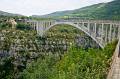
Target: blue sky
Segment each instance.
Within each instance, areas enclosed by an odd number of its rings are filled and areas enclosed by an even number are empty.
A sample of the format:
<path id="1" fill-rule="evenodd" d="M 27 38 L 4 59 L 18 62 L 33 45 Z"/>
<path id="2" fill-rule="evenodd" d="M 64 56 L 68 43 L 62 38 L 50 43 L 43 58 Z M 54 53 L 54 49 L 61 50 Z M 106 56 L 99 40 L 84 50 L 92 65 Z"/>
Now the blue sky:
<path id="1" fill-rule="evenodd" d="M 94 4 L 99 3 L 113 1 L 111 0 L 0 0 L 0 10 L 12 13 L 16 13 L 25 15 L 29 16 L 30 15 L 42 15 L 50 13 L 57 11 L 71 10 L 83 7 Z"/>

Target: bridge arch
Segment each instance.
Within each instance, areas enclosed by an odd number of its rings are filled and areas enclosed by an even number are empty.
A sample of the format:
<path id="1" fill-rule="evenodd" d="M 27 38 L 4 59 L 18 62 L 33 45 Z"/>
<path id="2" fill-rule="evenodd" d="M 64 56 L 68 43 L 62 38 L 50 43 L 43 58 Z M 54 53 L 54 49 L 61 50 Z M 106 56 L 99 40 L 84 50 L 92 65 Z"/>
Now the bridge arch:
<path id="1" fill-rule="evenodd" d="M 75 24 L 70 22 L 57 22 L 51 25 L 47 28 L 46 29 L 45 31 L 44 29 L 43 35 L 50 29 L 56 25 L 67 24 L 65 25 L 70 25 L 76 28 L 77 28 L 86 34 L 90 37 L 102 48 L 104 48 L 104 47 L 95 37 L 90 34 L 92 33 L 90 33 L 79 26 L 79 24 Z"/>

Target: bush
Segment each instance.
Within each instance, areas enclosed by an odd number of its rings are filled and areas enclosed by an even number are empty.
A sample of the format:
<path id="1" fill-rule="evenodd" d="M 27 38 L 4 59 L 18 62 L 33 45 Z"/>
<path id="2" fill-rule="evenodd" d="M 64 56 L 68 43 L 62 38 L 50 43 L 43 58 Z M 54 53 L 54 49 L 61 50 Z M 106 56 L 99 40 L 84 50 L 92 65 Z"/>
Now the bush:
<path id="1" fill-rule="evenodd" d="M 20 30 L 32 30 L 32 26 L 31 28 L 29 24 L 20 23 L 18 24 L 17 24 L 16 28 Z"/>
<path id="2" fill-rule="evenodd" d="M 107 74 L 110 66 L 110 61 L 113 53 L 115 49 L 116 43 L 117 43 L 116 41 L 112 43 L 107 45 L 104 50 L 96 49 L 90 49 L 87 51 L 86 51 L 83 49 L 77 49 L 74 47 L 73 47 L 64 55 L 60 61 L 56 61 L 58 58 L 57 59 L 53 56 L 48 56 L 43 60 L 40 59 L 35 62 L 34 62 L 28 66 L 26 70 L 21 74 L 21 79 L 106 79 Z"/>

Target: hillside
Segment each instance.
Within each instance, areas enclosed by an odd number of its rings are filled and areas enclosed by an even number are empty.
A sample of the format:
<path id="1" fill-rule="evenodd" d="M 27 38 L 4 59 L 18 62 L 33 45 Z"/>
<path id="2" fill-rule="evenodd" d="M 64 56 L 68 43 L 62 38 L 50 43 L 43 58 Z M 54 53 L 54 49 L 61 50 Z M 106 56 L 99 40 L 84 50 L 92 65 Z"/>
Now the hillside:
<path id="1" fill-rule="evenodd" d="M 66 11 L 60 11 L 49 14 L 40 16 L 38 15 L 32 15 L 32 17 L 40 17 L 44 18 L 53 17 L 57 17 L 64 16 L 70 13 L 72 13 L 72 11 L 70 10 Z"/>
<path id="2" fill-rule="evenodd" d="M 66 11 L 62 11 L 56 12 L 46 15 L 41 16 L 35 15 L 32 16 L 34 17 L 38 17 L 47 18 L 45 17 L 49 18 L 48 17 L 56 18 L 60 17 L 58 18 L 69 17 L 78 17 L 82 18 L 97 19 L 113 19 L 120 20 L 120 1 L 118 0 L 114 0 L 114 1 L 106 3 L 101 3 L 89 6 L 74 10 Z"/>
<path id="3" fill-rule="evenodd" d="M 23 16 L 23 15 L 11 13 L 6 12 L 2 11 L 0 11 L 0 16 Z"/>

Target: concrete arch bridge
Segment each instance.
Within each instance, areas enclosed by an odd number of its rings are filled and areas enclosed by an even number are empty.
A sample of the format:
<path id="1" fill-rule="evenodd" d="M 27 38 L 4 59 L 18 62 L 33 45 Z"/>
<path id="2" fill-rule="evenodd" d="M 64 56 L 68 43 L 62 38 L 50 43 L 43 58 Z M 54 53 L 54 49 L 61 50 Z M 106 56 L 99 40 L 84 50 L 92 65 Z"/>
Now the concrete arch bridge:
<path id="1" fill-rule="evenodd" d="M 47 30 L 48 31 L 51 28 L 55 26 L 55 25 L 62 24 L 67 24 L 77 28 L 85 33 L 89 36 L 102 48 L 104 48 L 105 45 L 110 42 L 114 40 L 119 38 L 120 36 L 120 21 L 116 21 L 104 20 L 83 20 L 75 19 L 71 20 L 73 19 L 68 20 L 70 19 L 66 20 L 61 19 L 59 20 L 48 20 L 40 21 L 30 20 L 26 22 L 29 23 L 36 31 L 37 29 L 37 33 L 41 36 L 43 36 Z"/>

